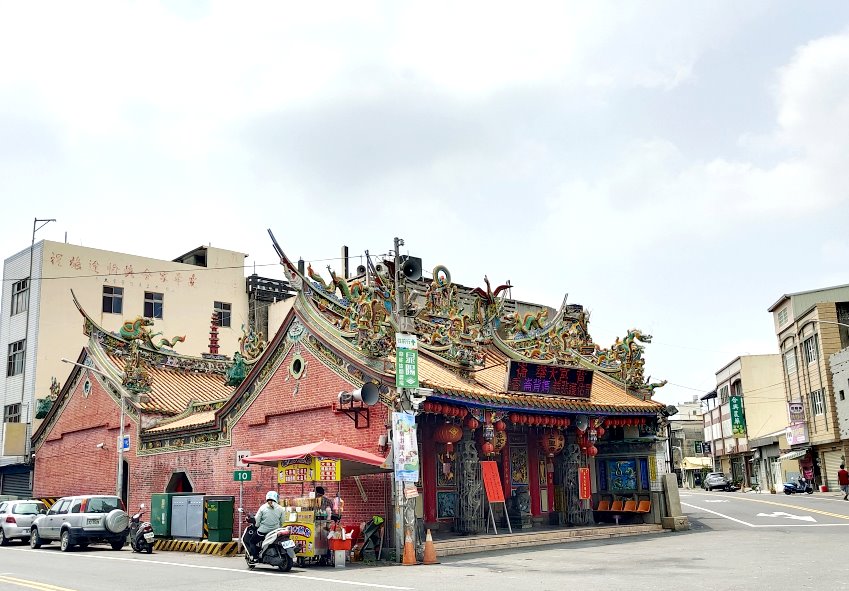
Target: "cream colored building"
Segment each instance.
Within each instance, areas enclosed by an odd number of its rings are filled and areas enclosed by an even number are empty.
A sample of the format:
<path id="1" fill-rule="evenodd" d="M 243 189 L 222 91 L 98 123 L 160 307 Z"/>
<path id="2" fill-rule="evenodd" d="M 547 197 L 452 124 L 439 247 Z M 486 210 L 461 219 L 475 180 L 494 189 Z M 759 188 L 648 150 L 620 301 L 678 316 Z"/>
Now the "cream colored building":
<path id="1" fill-rule="evenodd" d="M 184 335 L 186 341 L 174 343 L 172 348 L 184 354 L 199 356 L 210 353 L 209 333 L 213 312 L 220 312 L 219 354 L 231 356 L 238 348 L 243 325 L 248 326 L 249 297 L 244 268 L 245 254 L 211 247 L 200 247 L 171 261 L 167 261 L 49 241 L 35 243 L 31 257 L 29 248 L 6 259 L 3 272 L 2 317 L 0 324 L 0 350 L 7 351 L 7 367 L 0 380 L 4 412 L 0 466 L 0 494 L 21 494 L 31 486 L 27 462 L 29 437 L 41 421 L 34 418 L 37 401 L 48 396 L 53 378 L 61 383 L 73 367 L 60 360 L 65 357 L 74 362 L 86 341 L 82 328 L 83 319 L 72 300 L 72 290 L 81 306 L 105 328 L 117 332 L 124 323 L 142 316 L 153 318 L 154 343 Z"/>
<path id="2" fill-rule="evenodd" d="M 783 295 L 769 310 L 773 315 L 778 342 L 783 362 L 783 378 L 785 395 L 793 413 L 788 431 L 788 442 L 791 448 L 788 458 L 798 462 L 800 472 L 807 477 L 812 477 L 816 486 L 824 484 L 831 490 L 837 490 L 837 471 L 849 449 L 849 441 L 844 440 L 840 432 L 832 374 L 828 362 L 830 356 L 849 345 L 849 328 L 840 324 L 849 324 L 849 285 Z"/>
<path id="3" fill-rule="evenodd" d="M 757 484 L 764 488 L 774 485 L 782 476 L 778 466 L 779 450 L 779 435 L 783 433 L 787 425 L 786 402 L 784 394 L 780 355 L 748 355 L 738 357 L 716 372 L 716 390 L 702 398 L 706 408 L 703 414 L 705 441 L 710 443 L 715 469 L 748 486 Z M 742 397 L 744 428 L 742 433 L 733 434 L 731 400 L 735 396 Z"/>

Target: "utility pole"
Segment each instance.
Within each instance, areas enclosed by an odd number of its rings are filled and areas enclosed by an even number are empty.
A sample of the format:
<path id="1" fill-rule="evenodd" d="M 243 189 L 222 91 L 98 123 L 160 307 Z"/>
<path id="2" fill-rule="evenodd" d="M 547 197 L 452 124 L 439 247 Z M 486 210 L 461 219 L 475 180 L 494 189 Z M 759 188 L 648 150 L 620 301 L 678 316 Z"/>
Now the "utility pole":
<path id="1" fill-rule="evenodd" d="M 403 492 L 403 483 L 396 473 L 394 479 L 394 532 L 395 552 L 396 560 L 400 561 L 405 535 L 405 504 Z M 401 267 L 400 247 L 405 243 L 402 239 L 394 237 L 394 275 L 396 298 L 394 314 L 396 325 L 398 332 L 405 332 L 402 323 L 406 319 L 402 313 L 404 302 Z M 406 394 L 404 388 L 396 385 L 397 391 L 397 406 L 403 410 L 403 401 Z M 398 369 L 396 365 L 396 374 Z"/>

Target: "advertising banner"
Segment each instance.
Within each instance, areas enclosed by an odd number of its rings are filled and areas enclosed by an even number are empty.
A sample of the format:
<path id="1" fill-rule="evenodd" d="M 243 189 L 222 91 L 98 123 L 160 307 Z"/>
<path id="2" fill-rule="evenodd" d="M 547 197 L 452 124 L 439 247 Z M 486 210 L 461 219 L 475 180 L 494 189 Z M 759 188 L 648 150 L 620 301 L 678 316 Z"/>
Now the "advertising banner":
<path id="1" fill-rule="evenodd" d="M 392 412 L 393 449 L 395 476 L 395 481 L 410 482 L 417 482 L 419 478 L 419 459 L 415 419 L 414 415 L 401 412 Z"/>
<path id="2" fill-rule="evenodd" d="M 731 396 L 729 399 L 729 404 L 731 419 L 731 424 L 732 436 L 736 438 L 746 437 L 746 425 L 743 404 L 743 400 L 742 396 Z"/>
<path id="3" fill-rule="evenodd" d="M 795 422 L 786 428 L 786 435 L 787 443 L 791 446 L 799 444 L 808 443 L 808 434 L 806 425 L 804 421 L 799 422 Z"/>
<path id="4" fill-rule="evenodd" d="M 792 401 L 788 403 L 788 409 L 789 421 L 791 424 L 805 421 L 805 413 L 804 406 L 803 402 L 799 401 Z"/>
<path id="5" fill-rule="evenodd" d="M 278 463 L 278 483 L 282 484 L 306 482 L 310 482 L 315 480 L 314 463 L 312 462 L 282 461 Z"/>

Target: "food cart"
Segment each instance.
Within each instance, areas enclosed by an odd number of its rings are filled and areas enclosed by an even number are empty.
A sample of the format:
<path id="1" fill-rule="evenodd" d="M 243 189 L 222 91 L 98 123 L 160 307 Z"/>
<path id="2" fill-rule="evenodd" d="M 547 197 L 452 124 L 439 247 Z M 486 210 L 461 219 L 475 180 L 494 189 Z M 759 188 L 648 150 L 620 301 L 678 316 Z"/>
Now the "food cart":
<path id="1" fill-rule="evenodd" d="M 292 531 L 291 539 L 299 545 L 297 554 L 299 565 L 329 563 L 332 549 L 351 549 L 328 539 L 330 532 L 336 528 L 344 510 L 344 501 L 339 495 L 339 482 L 344 478 L 392 471 L 384 458 L 367 452 L 323 440 L 319 442 L 268 452 L 244 458 L 243 463 L 277 467 L 277 485 L 301 485 L 301 496 L 281 497 L 280 504 L 288 513 L 287 521 Z M 327 489 L 325 501 L 305 492 L 306 484 L 321 485 Z"/>

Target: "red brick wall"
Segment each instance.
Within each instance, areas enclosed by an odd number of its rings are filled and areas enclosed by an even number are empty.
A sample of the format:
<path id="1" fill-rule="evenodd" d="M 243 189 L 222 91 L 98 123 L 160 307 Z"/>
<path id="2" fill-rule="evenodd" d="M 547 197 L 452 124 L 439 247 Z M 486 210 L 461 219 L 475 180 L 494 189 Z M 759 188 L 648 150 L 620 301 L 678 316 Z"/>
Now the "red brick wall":
<path id="1" fill-rule="evenodd" d="M 128 432 L 132 432 L 132 450 L 124 455 L 130 467 L 129 505 L 150 504 L 151 493 L 164 492 L 173 472 L 185 472 L 197 492 L 238 497 L 240 487 L 233 480 L 236 450 L 249 450 L 255 454 L 325 439 L 377 454 L 377 438 L 384 432 L 387 409 L 379 404 L 371 408 L 370 429 L 356 429 L 351 418 L 331 411 L 339 391 L 349 391 L 352 387 L 301 346 L 300 355 L 307 364 L 300 380 L 295 380 L 288 372 L 290 359 L 286 359 L 232 430 L 230 447 L 197 450 L 136 457 L 135 448 L 138 442 L 135 423 L 128 421 Z M 33 490 L 39 497 L 114 491 L 116 474 L 115 444 L 117 439 L 119 407 L 95 382 L 88 398 L 82 398 L 82 379 L 47 440 L 37 453 Z M 345 502 L 345 523 L 358 523 L 378 514 L 386 517 L 385 502 L 391 481 L 382 475 L 362 477 L 361 481 L 367 498 L 365 503 L 353 479 L 343 479 L 340 492 Z M 253 513 L 262 502 L 268 490 L 278 490 L 275 467 L 253 467 L 253 480 L 244 484 L 244 507 Z M 300 487 L 280 488 L 282 495 L 300 495 Z M 336 493 L 336 483 L 325 486 L 329 497 Z M 94 446 L 102 441 L 108 446 L 104 451 Z"/>

